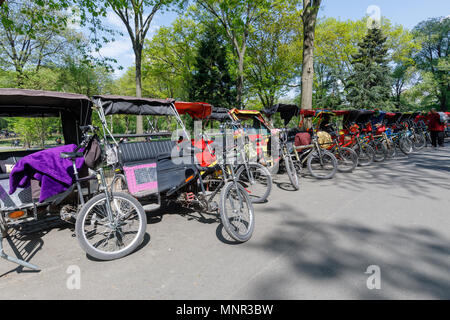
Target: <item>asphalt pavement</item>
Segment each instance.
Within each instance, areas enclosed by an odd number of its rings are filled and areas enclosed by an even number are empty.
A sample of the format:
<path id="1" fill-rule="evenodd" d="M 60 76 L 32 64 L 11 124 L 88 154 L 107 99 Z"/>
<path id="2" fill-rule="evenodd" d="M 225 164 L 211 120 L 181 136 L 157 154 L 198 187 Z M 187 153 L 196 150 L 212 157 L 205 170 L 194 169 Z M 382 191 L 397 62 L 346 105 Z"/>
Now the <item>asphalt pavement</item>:
<path id="1" fill-rule="evenodd" d="M 0 299 L 450 299 L 450 142 L 445 148 L 437 151 L 428 149 L 408 157 L 403 156 L 365 168 L 359 168 L 350 174 L 338 174 L 333 180 L 319 181 L 307 176 L 302 179 L 300 191 L 294 191 L 289 187 L 287 176 L 279 175 L 274 178 L 273 191 L 266 204 L 255 205 L 256 223 L 252 239 L 244 244 L 233 244 L 224 233 L 217 217 L 205 215 L 172 206 L 164 212 L 158 211 L 148 213 L 147 235 L 142 246 L 130 256 L 117 261 L 101 262 L 89 258 L 81 249 L 71 227 L 57 228 L 29 237 L 13 236 L 5 242 L 5 250 L 39 266 L 42 271 L 34 272 L 0 259 Z"/>

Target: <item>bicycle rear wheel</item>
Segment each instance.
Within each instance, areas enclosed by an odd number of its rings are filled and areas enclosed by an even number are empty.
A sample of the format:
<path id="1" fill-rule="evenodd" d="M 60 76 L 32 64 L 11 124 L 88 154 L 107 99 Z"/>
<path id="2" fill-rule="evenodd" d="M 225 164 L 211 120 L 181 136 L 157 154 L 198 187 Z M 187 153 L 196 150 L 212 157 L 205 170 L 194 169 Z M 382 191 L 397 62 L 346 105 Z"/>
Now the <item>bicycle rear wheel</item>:
<path id="1" fill-rule="evenodd" d="M 227 183 L 221 193 L 220 212 L 221 221 L 228 234 L 235 240 L 242 243 L 247 241 L 251 238 L 254 228 L 255 220 L 253 206 L 248 194 L 240 183 L 237 183 L 232 181 Z"/>
<path id="2" fill-rule="evenodd" d="M 307 165 L 309 171 L 312 176 L 318 179 L 329 179 L 333 178 L 337 170 L 338 165 L 336 158 L 333 154 L 325 150 L 321 150 L 321 158 L 318 153 L 319 152 L 314 152 L 308 156 Z"/>
<path id="3" fill-rule="evenodd" d="M 256 163 L 252 163 L 247 165 L 247 169 L 244 165 L 239 168 L 236 175 L 238 180 L 243 186 L 248 193 L 251 201 L 254 203 L 261 203 L 267 200 L 272 188 L 272 178 L 270 173 L 268 169 L 260 164 Z"/>

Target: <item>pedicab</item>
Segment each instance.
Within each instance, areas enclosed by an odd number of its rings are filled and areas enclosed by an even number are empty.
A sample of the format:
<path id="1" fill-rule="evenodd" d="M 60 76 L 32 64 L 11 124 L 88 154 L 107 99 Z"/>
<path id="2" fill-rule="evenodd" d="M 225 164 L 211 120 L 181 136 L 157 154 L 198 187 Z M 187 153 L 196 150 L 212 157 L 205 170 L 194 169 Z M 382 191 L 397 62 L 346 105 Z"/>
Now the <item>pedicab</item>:
<path id="1" fill-rule="evenodd" d="M 270 123 L 265 120 L 260 111 L 256 110 L 251 110 L 231 109 L 230 114 L 235 121 L 240 121 L 242 124 L 251 144 L 256 145 L 257 158 L 260 163 L 266 166 L 271 174 L 277 174 L 279 170 L 279 163 L 280 159 L 279 152 L 279 147 L 277 144 L 277 139 L 272 139 L 278 136 L 279 130 L 274 128 Z"/>
<path id="2" fill-rule="evenodd" d="M 352 141 L 345 141 L 345 137 L 344 132 L 340 131 L 338 123 L 332 123 L 332 117 L 344 116 L 349 111 L 339 111 L 317 110 L 315 113 L 315 122 L 318 129 L 317 135 L 319 136 L 318 141 L 321 147 L 326 149 L 332 153 L 336 157 L 337 163 L 337 171 L 346 173 L 351 172 L 358 166 L 358 155 L 350 146 L 352 145 Z"/>
<path id="3" fill-rule="evenodd" d="M 427 145 L 426 137 L 422 134 L 420 130 L 414 121 L 416 117 L 421 113 L 418 112 L 407 112 L 402 114 L 402 118 L 398 121 L 400 121 L 403 127 L 406 132 L 406 135 L 412 144 L 413 151 L 417 152 L 423 149 Z"/>
<path id="4" fill-rule="evenodd" d="M 407 133 L 405 129 L 401 123 L 401 119 L 403 118 L 403 114 L 399 112 L 394 113 L 387 113 L 384 120 L 384 123 L 386 127 L 386 130 L 383 134 L 383 142 L 387 145 L 388 153 L 388 157 L 394 157 L 397 153 L 397 148 L 401 150 L 405 155 L 409 155 L 413 150 L 413 144 L 411 140 L 407 137 Z"/>
<path id="5" fill-rule="evenodd" d="M 243 128 L 241 122 L 233 119 L 230 114 L 229 109 L 213 107 L 212 112 L 204 121 L 204 128 L 210 123 L 213 128 L 213 122 L 218 121 L 220 126 L 229 128 L 228 137 L 233 137 L 232 141 L 234 142 L 237 159 L 237 165 L 235 169 L 237 178 L 248 193 L 252 203 L 261 203 L 265 202 L 271 193 L 272 185 L 272 178 L 268 169 L 261 164 L 257 162 L 257 154 L 255 146 L 251 142 Z M 221 139 L 216 139 L 221 136 L 216 132 L 212 132 L 206 135 L 208 141 L 212 142 L 212 138 L 216 138 L 215 140 L 221 141 Z M 204 166 L 214 165 L 216 161 L 212 160 Z M 207 153 L 205 158 L 210 158 Z M 207 144 L 202 143 L 203 146 Z"/>
<path id="6" fill-rule="evenodd" d="M 349 142 L 345 144 L 347 147 L 351 147 L 358 155 L 358 166 L 369 166 L 375 161 L 376 153 L 375 149 L 369 144 L 369 140 L 366 138 L 364 138 L 364 133 L 368 131 L 367 125 L 374 113 L 374 111 L 364 110 L 350 110 L 344 115 L 343 122 L 343 129 L 344 135 L 349 138 Z"/>
<path id="7" fill-rule="evenodd" d="M 254 213 L 251 201 L 246 191 L 236 178 L 233 165 L 226 162 L 227 156 L 225 151 L 215 152 L 217 164 L 206 168 L 201 166 L 195 158 L 195 153 L 204 151 L 193 144 L 177 109 L 175 100 L 170 99 L 164 100 L 116 96 L 107 96 L 103 95 L 93 97 L 105 134 L 111 135 L 105 117 L 109 115 L 126 114 L 160 116 L 169 116 L 176 119 L 177 124 L 181 129 L 168 140 L 138 141 L 118 144 L 115 140 L 111 148 L 116 148 L 117 152 L 111 152 L 112 156 L 109 162 L 114 162 L 115 172 L 111 189 L 119 188 L 128 192 L 143 204 L 155 203 L 159 205 L 169 202 L 175 202 L 189 208 L 194 208 L 202 212 L 210 214 L 218 214 L 225 230 L 236 242 L 244 242 L 250 240 L 254 227 Z M 219 185 L 211 192 L 207 191 L 204 181 L 208 176 L 219 172 L 223 175 Z M 207 117 L 211 111 L 210 106 L 205 104 L 196 104 L 195 113 L 199 118 Z M 192 104 L 189 108 L 188 103 L 178 103 L 178 110 L 192 114 Z M 220 192 L 220 204 L 213 200 Z"/>
<path id="8" fill-rule="evenodd" d="M 35 264 L 7 255 L 3 250 L 2 241 L 14 228 L 17 232 L 14 237 L 21 233 L 31 233 L 61 225 L 60 221 L 75 222 L 75 232 L 81 248 L 89 255 L 100 260 L 109 260 L 121 258 L 135 250 L 142 242 L 145 233 L 146 223 L 145 213 L 141 205 L 128 194 L 108 192 L 102 168 L 102 152 L 96 130 L 91 124 L 92 101 L 84 95 L 54 92 L 16 89 L 0 89 L 0 117 L 60 117 L 65 145 L 45 150 L 26 150 L 1 153 L 0 198 L 0 256 L 5 259 L 31 269 L 39 269 Z"/>
<path id="9" fill-rule="evenodd" d="M 307 132 L 300 133 L 296 135 L 295 140 L 294 147 L 292 148 L 294 164 L 297 170 L 301 170 L 306 165 L 310 174 L 317 179 L 329 179 L 333 178 L 337 170 L 337 159 L 332 153 L 325 149 L 319 141 L 319 138 L 313 124 L 312 128 L 307 130 Z M 313 119 L 316 115 L 320 115 L 321 111 L 315 110 L 301 110 L 300 113 L 301 119 L 299 127 L 302 127 L 305 120 L 309 118 Z"/>
<path id="10" fill-rule="evenodd" d="M 292 119 L 300 114 L 300 110 L 298 106 L 291 104 L 278 104 L 268 108 L 263 109 L 261 113 L 267 116 L 272 125 L 274 115 L 279 114 L 280 118 L 284 121 L 285 128 L 279 130 L 279 140 L 278 138 L 279 145 L 278 147 L 280 155 L 280 159 L 284 165 L 286 172 L 291 183 L 295 190 L 299 190 L 300 186 L 300 181 L 301 167 L 298 167 L 296 162 L 293 158 L 293 142 L 297 129 L 289 130 L 286 128 Z"/>

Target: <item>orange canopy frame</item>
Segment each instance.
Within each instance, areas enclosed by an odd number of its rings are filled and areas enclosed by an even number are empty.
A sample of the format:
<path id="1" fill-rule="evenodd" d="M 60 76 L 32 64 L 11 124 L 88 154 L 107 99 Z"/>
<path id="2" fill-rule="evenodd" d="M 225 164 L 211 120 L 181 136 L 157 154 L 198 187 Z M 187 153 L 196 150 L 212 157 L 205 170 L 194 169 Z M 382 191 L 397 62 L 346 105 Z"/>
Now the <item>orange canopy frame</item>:
<path id="1" fill-rule="evenodd" d="M 176 109 L 180 115 L 186 114 L 190 115 L 193 119 L 204 119 L 210 116 L 212 112 L 212 107 L 210 104 L 202 102 L 184 102 L 176 101 L 175 104 Z"/>

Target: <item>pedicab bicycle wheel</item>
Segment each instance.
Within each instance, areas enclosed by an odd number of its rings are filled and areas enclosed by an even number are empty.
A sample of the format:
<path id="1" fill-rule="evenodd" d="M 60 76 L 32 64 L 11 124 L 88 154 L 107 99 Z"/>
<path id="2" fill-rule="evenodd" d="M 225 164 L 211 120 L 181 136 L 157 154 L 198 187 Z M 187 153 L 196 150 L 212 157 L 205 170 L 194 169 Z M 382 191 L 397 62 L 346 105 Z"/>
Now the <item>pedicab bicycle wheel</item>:
<path id="1" fill-rule="evenodd" d="M 142 242 L 145 234 L 147 222 L 145 212 L 141 204 L 134 198 L 130 195 L 125 193 L 113 193 L 112 192 L 109 206 L 106 200 L 106 195 L 103 193 L 92 198 L 83 206 L 77 218 L 76 225 L 76 234 L 80 245 L 85 252 L 95 258 L 101 260 L 112 260 L 121 258 L 133 252 Z M 111 217 L 109 216 L 108 211 L 110 205 L 111 211 Z"/>
<path id="2" fill-rule="evenodd" d="M 250 199 L 253 203 L 261 203 L 267 200 L 272 188 L 272 178 L 270 173 L 267 168 L 259 164 L 255 163 L 247 164 L 247 169 L 245 166 L 241 166 L 236 175 L 238 180 L 242 184 L 249 195 Z"/>
<path id="3" fill-rule="evenodd" d="M 426 144 L 426 140 L 424 136 L 416 133 L 411 137 L 411 139 L 413 143 L 413 150 L 415 151 L 419 151 L 425 148 Z"/>
<path id="4" fill-rule="evenodd" d="M 357 167 L 358 163 L 358 155 L 353 149 L 345 147 L 342 147 L 335 152 L 335 156 L 338 162 L 338 171 L 341 172 L 346 173 L 351 172 Z"/>
<path id="5" fill-rule="evenodd" d="M 413 151 L 413 144 L 412 142 L 409 138 L 405 137 L 401 137 L 399 141 L 399 147 L 402 152 L 406 155 L 408 155 L 412 153 Z"/>
<path id="6" fill-rule="evenodd" d="M 313 152 L 309 157 L 307 162 L 307 166 L 309 171 L 311 175 L 317 179 L 329 179 L 333 178 L 337 170 L 337 166 L 338 166 L 336 158 L 333 154 L 328 151 L 323 150 L 321 153 L 322 154 L 321 158 L 317 152 Z"/>
<path id="7" fill-rule="evenodd" d="M 220 215 L 224 228 L 233 239 L 239 242 L 246 242 L 251 238 L 254 228 L 255 223 L 253 206 L 248 194 L 240 183 L 230 182 L 225 185 L 225 186 L 221 193 L 220 211 Z"/>
<path id="8" fill-rule="evenodd" d="M 353 150 L 358 154 L 358 165 L 362 167 L 368 166 L 372 164 L 374 161 L 375 156 L 375 152 L 373 148 L 371 146 L 367 145 L 362 145 L 361 149 L 358 145 L 356 145 Z"/>
<path id="9" fill-rule="evenodd" d="M 295 190 L 299 190 L 300 186 L 297 168 L 296 168 L 292 159 L 290 155 L 284 155 L 283 158 L 287 174 L 291 183 Z"/>
<path id="10" fill-rule="evenodd" d="M 375 141 L 371 143 L 371 147 L 373 148 L 375 152 L 374 159 L 375 162 L 384 162 L 387 157 L 388 151 L 381 141 Z"/>

